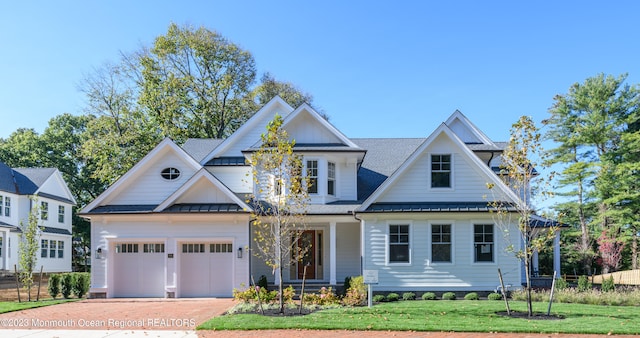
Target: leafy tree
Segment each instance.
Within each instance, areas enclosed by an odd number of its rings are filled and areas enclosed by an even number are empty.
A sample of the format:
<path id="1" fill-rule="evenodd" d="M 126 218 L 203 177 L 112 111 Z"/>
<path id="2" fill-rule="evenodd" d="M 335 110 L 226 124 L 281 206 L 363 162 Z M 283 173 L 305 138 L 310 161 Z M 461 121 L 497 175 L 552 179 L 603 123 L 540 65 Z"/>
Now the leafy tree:
<path id="1" fill-rule="evenodd" d="M 302 156 L 294 153 L 295 140 L 289 140 L 287 132 L 282 128 L 283 118 L 277 114 L 273 120 L 268 123 L 266 133 L 261 135 L 261 147 L 251 155 L 249 162 L 252 167 L 252 174 L 256 192 L 252 198 L 255 207 L 252 213 L 252 226 L 254 233 L 254 254 L 264 260 L 277 276 L 279 291 L 280 312 L 284 313 L 283 284 L 283 269 L 289 268 L 293 262 L 300 261 L 307 252 L 308 248 L 301 248 L 297 245 L 292 245 L 301 238 L 306 226 L 304 220 L 309 198 L 306 188 L 308 183 L 302 172 Z"/>
<path id="2" fill-rule="evenodd" d="M 538 170 L 543 172 L 545 152 L 541 144 L 541 136 L 531 117 L 523 116 L 511 126 L 510 139 L 502 155 L 501 173 L 505 183 L 519 198 L 512 202 L 506 202 L 508 198 L 494 191 L 494 199 L 490 204 L 494 209 L 496 224 L 507 233 L 514 221 L 518 226 L 521 243 L 513 244 L 509 248 L 524 262 L 528 311 L 529 316 L 533 315 L 531 292 L 531 280 L 530 261 L 534 252 L 540 252 L 546 249 L 550 240 L 555 237 L 558 227 L 554 222 L 548 221 L 544 218 L 535 216 L 536 211 L 532 202 L 535 196 L 543 198 L 549 195 L 547 185 L 550 178 L 542 177 Z M 488 188 L 493 189 L 493 185 L 489 183 Z M 517 219 L 512 218 L 516 215 Z"/>
<path id="3" fill-rule="evenodd" d="M 30 199 L 33 206 L 28 216 L 28 221 L 25 225 L 22 221 L 20 224 L 21 236 L 19 243 L 18 253 L 19 257 L 19 280 L 27 291 L 28 295 L 28 301 L 31 301 L 31 288 L 33 285 L 33 272 L 37 259 L 37 253 L 39 249 L 40 227 L 38 224 L 41 210 L 36 196 Z"/>
<path id="4" fill-rule="evenodd" d="M 621 182 L 621 177 L 615 174 L 621 163 L 614 162 L 621 157 L 613 155 L 620 149 L 621 135 L 630 123 L 630 118 L 637 115 L 638 103 L 638 89 L 625 84 L 626 74 L 617 77 L 601 75 L 589 78 L 582 84 L 576 83 L 571 86 L 567 94 L 555 96 L 554 105 L 549 110 L 551 117 L 544 122 L 550 128 L 547 137 L 560 145 L 551 151 L 550 163 L 563 166 L 560 175 L 559 186 L 571 192 L 567 194 L 574 197 L 573 204 L 565 204 L 564 209 L 576 209 L 582 235 L 580 249 L 583 254 L 584 269 L 589 275 L 591 267 L 592 255 L 590 249 L 593 244 L 595 234 L 603 230 L 609 231 L 611 236 L 618 237 L 628 221 L 621 217 L 621 212 L 613 210 L 621 207 L 620 201 L 625 200 L 615 182 Z"/>

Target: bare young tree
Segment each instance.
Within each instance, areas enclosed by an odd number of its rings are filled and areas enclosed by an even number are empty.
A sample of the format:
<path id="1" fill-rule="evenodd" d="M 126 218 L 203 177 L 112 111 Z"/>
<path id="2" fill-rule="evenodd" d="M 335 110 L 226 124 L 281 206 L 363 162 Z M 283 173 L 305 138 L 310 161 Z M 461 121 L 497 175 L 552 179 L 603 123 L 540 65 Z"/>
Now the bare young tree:
<path id="1" fill-rule="evenodd" d="M 289 139 L 287 132 L 282 127 L 283 119 L 277 114 L 272 121 L 268 124 L 266 133 L 262 134 L 260 148 L 253 152 L 249 160 L 252 170 L 255 192 L 251 201 L 254 206 L 252 214 L 252 225 L 254 236 L 253 254 L 262 259 L 277 275 L 279 294 L 280 313 L 284 313 L 283 284 L 283 270 L 289 267 L 296 261 L 300 261 L 308 249 L 297 244 L 306 228 L 305 217 L 309 199 L 307 189 L 309 182 L 303 174 L 303 164 L 301 155 L 294 153 L 295 141 Z"/>
<path id="2" fill-rule="evenodd" d="M 38 202 L 38 197 L 32 197 L 31 199 L 32 207 L 29 213 L 27 223 L 20 222 L 21 237 L 19 244 L 19 279 L 26 290 L 28 294 L 28 301 L 31 301 L 31 288 L 34 282 L 33 277 L 33 271 L 35 267 L 37 259 L 37 253 L 39 248 L 40 228 L 38 223 L 42 210 Z"/>

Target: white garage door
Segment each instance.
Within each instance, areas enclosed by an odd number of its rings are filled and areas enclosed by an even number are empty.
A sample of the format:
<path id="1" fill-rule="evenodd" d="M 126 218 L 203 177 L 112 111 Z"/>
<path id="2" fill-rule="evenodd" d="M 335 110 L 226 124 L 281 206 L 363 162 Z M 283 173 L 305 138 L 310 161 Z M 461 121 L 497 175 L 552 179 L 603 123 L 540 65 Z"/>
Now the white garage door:
<path id="1" fill-rule="evenodd" d="M 164 243 L 119 243 L 115 245 L 114 260 L 114 282 L 113 291 L 114 297 L 165 297 Z"/>
<path id="2" fill-rule="evenodd" d="M 217 242 L 215 243 L 184 243 L 181 245 L 180 260 L 180 297 L 228 297 L 232 296 L 232 280 L 233 248 L 231 243 L 225 242 Z"/>

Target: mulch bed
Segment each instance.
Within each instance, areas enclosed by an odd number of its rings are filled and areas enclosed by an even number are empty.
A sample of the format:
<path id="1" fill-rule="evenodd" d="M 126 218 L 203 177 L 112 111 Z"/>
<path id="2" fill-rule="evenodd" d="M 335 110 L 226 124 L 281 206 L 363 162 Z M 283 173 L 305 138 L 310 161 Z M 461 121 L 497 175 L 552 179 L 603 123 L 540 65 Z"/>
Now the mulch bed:
<path id="1" fill-rule="evenodd" d="M 509 315 L 505 310 L 500 312 L 496 312 L 496 314 L 513 318 L 519 318 L 531 320 L 561 320 L 566 317 L 559 315 L 548 315 L 545 313 L 534 313 L 530 317 L 527 312 L 519 311 L 511 311 Z"/>

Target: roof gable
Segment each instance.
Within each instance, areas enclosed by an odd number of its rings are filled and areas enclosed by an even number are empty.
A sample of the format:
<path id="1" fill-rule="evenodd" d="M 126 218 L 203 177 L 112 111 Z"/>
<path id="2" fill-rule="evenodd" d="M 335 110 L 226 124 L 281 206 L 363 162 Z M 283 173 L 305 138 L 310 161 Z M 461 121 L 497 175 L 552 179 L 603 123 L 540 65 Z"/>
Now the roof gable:
<path id="1" fill-rule="evenodd" d="M 82 209 L 80 213 L 87 213 L 96 207 L 111 204 L 152 204 L 157 205 L 186 181 L 198 170 L 201 168 L 200 164 L 169 138 L 165 138 L 150 152 L 99 196 Z M 155 186 L 151 180 L 161 180 L 160 173 L 155 170 L 157 165 L 166 166 L 180 166 L 181 172 L 179 179 L 173 182 L 168 183 L 165 189 L 171 189 L 163 197 L 164 191 L 154 191 L 154 193 L 149 193 L 148 188 L 152 185 L 157 189 L 157 182 Z M 139 193 L 144 194 L 145 203 L 135 203 L 130 200 L 132 194 Z M 146 183 L 145 189 L 139 190 Z M 157 199 L 155 203 L 153 203 L 153 199 Z M 175 185 L 175 189 L 170 187 Z"/>
<path id="2" fill-rule="evenodd" d="M 160 204 L 157 207 L 154 211 L 159 212 L 177 204 L 221 205 L 237 204 L 240 208 L 249 211 L 250 207 L 221 182 L 205 169 L 200 169 L 197 173 L 192 176 L 186 183 Z"/>
<path id="3" fill-rule="evenodd" d="M 206 156 L 205 155 L 199 163 L 204 164 L 216 157 L 232 156 L 233 157 L 243 156 L 241 151 L 251 146 L 260 140 L 260 136 L 264 131 L 266 126 L 273 118 L 277 113 L 284 117 L 290 114 L 294 109 L 281 98 L 277 96 L 272 99 L 259 110 L 247 121 L 241 126 L 230 136 L 221 143 Z"/>
<path id="4" fill-rule="evenodd" d="M 482 201 L 483 193 L 476 196 L 467 196 L 465 191 L 453 192 L 445 197 L 439 192 L 427 190 L 426 177 L 430 171 L 428 166 L 430 153 L 454 153 L 454 165 L 468 168 L 479 179 L 485 180 L 481 184 L 486 190 L 486 183 L 494 183 L 500 194 L 509 201 L 516 201 L 517 197 L 491 170 L 488 166 L 481 161 L 462 141 L 453 130 L 443 123 L 423 142 L 391 176 L 387 179 L 364 201 L 359 210 L 364 211 L 373 204 L 385 200 L 385 195 L 397 194 L 396 185 L 404 185 L 412 190 L 412 194 L 402 194 L 406 200 L 400 202 L 444 201 L 443 198 L 448 198 L 457 193 L 456 198 L 450 198 L 453 202 L 465 197 L 467 201 Z M 424 178 L 424 181 L 418 183 L 404 181 L 407 176 L 416 175 L 416 173 Z M 468 188 L 463 184 L 459 183 L 460 187 Z M 454 168 L 454 180 L 456 173 Z M 489 192 L 487 188 L 485 194 Z"/>
<path id="5" fill-rule="evenodd" d="M 311 107 L 305 103 L 299 107 L 285 118 L 283 122 L 283 129 L 285 129 L 291 138 L 295 140 L 297 145 L 322 144 L 333 144 L 345 146 L 352 148 L 360 148 L 319 114 Z"/>
<path id="6" fill-rule="evenodd" d="M 495 146 L 494 142 L 480 130 L 463 114 L 458 109 L 446 120 L 445 124 L 466 144 L 483 144 Z"/>

